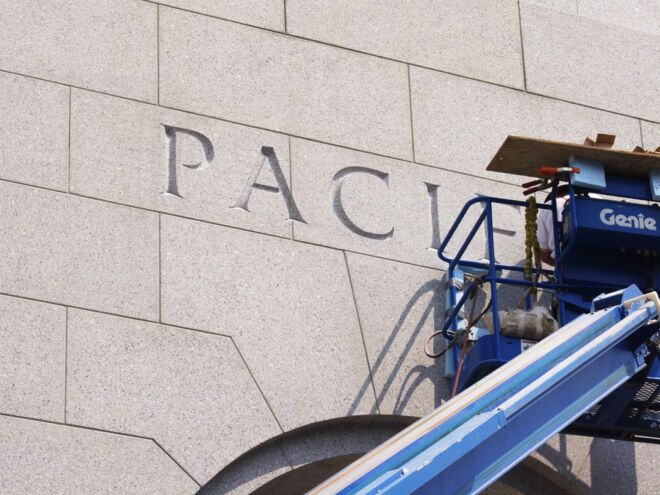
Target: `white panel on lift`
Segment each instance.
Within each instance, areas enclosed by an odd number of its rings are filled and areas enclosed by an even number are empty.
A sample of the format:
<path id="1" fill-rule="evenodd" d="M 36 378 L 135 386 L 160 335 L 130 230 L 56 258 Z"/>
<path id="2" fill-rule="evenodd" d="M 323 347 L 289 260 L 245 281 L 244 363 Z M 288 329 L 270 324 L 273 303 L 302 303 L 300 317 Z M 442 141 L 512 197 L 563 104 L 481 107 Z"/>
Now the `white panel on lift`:
<path id="1" fill-rule="evenodd" d="M 603 190 L 606 186 L 606 181 L 604 167 L 603 163 L 595 160 L 579 156 L 573 155 L 569 159 L 569 166 L 580 169 L 580 173 L 571 173 L 571 181 L 573 185 L 598 190 Z"/>
<path id="2" fill-rule="evenodd" d="M 660 169 L 654 169 L 649 172 L 649 176 L 650 186 L 652 197 L 654 201 L 660 201 Z"/>

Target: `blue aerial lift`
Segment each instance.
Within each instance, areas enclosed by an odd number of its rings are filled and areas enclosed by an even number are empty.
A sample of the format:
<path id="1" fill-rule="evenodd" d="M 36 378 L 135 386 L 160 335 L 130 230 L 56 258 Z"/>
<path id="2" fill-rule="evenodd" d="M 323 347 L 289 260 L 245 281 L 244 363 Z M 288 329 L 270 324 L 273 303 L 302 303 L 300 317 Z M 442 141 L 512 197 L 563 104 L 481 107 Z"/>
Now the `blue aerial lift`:
<path id="1" fill-rule="evenodd" d="M 660 199 L 660 155 L 656 152 L 624 152 L 602 146 L 613 143 L 613 136 L 599 135 L 597 141 L 579 145 L 508 136 L 487 170 L 542 178 L 524 184 L 526 194 L 551 189 L 551 200 L 545 204 L 479 196 L 466 204 L 443 241 L 438 254 L 448 265 L 446 280 L 447 311 L 444 326 L 437 333 L 447 338 L 446 376 L 452 377 L 455 397 L 309 492 L 316 494 L 425 494 L 478 494 L 559 431 L 593 436 L 660 443 L 660 298 Z M 527 263 L 525 267 L 497 263 L 492 223 L 494 205 L 527 207 Z M 536 246 L 536 211 L 545 209 L 552 213 L 555 250 L 555 270 L 544 270 L 534 253 Z M 483 209 L 454 257 L 447 256 L 446 249 L 471 207 Z M 499 302 L 497 288 L 507 284 L 525 289 L 524 309 L 504 311 Z M 463 259 L 470 243 L 484 223 L 487 231 L 488 259 L 479 261 Z M 537 311 L 535 293 L 539 289 L 553 293 L 556 325 L 547 310 Z M 484 285 L 490 288 L 490 302 L 475 316 L 477 289 Z M 558 190 L 564 181 L 568 197 L 561 222 L 557 211 Z M 472 300 L 469 313 L 464 308 Z"/>

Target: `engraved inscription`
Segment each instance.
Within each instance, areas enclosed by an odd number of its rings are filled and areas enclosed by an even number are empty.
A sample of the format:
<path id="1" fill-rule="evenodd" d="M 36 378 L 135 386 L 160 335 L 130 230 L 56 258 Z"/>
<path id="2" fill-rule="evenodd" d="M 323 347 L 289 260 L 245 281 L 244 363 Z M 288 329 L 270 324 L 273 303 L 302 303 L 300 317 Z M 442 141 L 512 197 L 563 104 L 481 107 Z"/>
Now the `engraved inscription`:
<path id="1" fill-rule="evenodd" d="M 261 149 L 262 159 L 253 170 L 244 189 L 236 203 L 232 208 L 237 208 L 245 211 L 249 211 L 248 205 L 253 189 L 258 189 L 274 193 L 281 193 L 284 199 L 288 212 L 289 220 L 297 221 L 302 223 L 306 223 L 301 214 L 294 200 L 281 168 L 275 152 L 272 147 L 263 146 Z M 271 186 L 259 183 L 257 181 L 266 160 L 269 164 L 278 185 L 278 187 Z"/>
<path id="2" fill-rule="evenodd" d="M 353 232 L 359 235 L 371 239 L 382 240 L 393 237 L 394 228 L 385 233 L 376 233 L 367 231 L 359 227 L 350 219 L 343 206 L 341 197 L 343 181 L 340 181 L 336 187 L 333 204 L 335 213 L 343 225 Z M 384 181 L 389 187 L 389 174 L 376 170 L 364 167 L 346 167 L 335 174 L 333 180 L 337 181 L 350 174 L 355 173 L 363 173 L 372 175 Z"/>
<path id="3" fill-rule="evenodd" d="M 256 190 L 281 196 L 287 209 L 286 221 L 293 221 L 307 224 L 294 198 L 287 169 L 283 170 L 273 146 L 260 146 L 257 163 L 237 173 L 217 167 L 204 173 L 193 172 L 213 165 L 215 155 L 214 146 L 207 136 L 197 131 L 161 123 L 165 132 L 168 155 L 166 164 L 168 177 L 167 188 L 162 194 L 189 201 L 198 209 L 201 195 L 214 190 L 223 195 L 231 191 L 230 209 L 250 213 L 250 201 L 255 193 L 257 197 L 253 202 L 268 199 L 268 195 L 262 195 Z M 383 217 L 382 207 L 402 208 L 395 198 L 385 196 L 386 204 L 372 213 L 359 210 L 373 200 L 371 188 L 385 188 L 380 192 L 391 197 L 399 189 L 397 184 L 390 185 L 390 173 L 364 166 L 348 166 L 337 171 L 332 178 L 333 185 L 332 208 L 339 222 L 354 235 L 377 242 L 394 239 L 395 229 L 399 229 L 398 235 L 402 236 L 404 231 L 421 237 L 414 240 L 417 249 L 437 251 L 442 242 L 440 207 L 440 185 L 421 180 L 417 184 L 418 194 L 424 195 L 421 185 L 425 185 L 427 198 L 405 198 L 403 204 L 406 209 L 413 204 L 429 209 L 425 215 L 428 230 L 418 231 L 417 222 L 413 226 L 395 223 L 398 216 Z M 196 178 L 195 183 L 205 180 L 227 180 L 231 183 L 217 188 L 204 184 L 200 191 L 191 191 L 186 188 L 186 174 L 190 169 Z M 501 225 L 493 228 L 496 238 L 508 238 L 506 243 L 507 247 L 517 234 L 515 230 L 506 229 Z M 472 247 L 481 252 L 483 246 L 484 258 L 488 257 L 487 235 L 479 235 Z M 398 250 L 401 245 L 408 249 L 409 239 L 397 239 L 393 246 Z M 401 184 L 410 187 L 408 175 L 404 174 Z M 391 225 L 378 223 L 384 219 L 391 218 Z M 236 213 L 241 221 L 247 217 L 242 213 Z M 217 198 L 208 198 L 211 204 L 216 204 Z M 236 200 L 232 202 L 237 191 L 241 191 Z M 275 214 L 272 210 L 260 214 Z M 280 199 L 270 197 L 276 204 Z M 382 182 L 375 181 L 367 176 L 375 178 Z M 364 179 L 368 184 L 362 185 Z"/>
<path id="4" fill-rule="evenodd" d="M 180 198 L 184 197 L 179 193 L 177 181 L 177 133 L 188 135 L 198 140 L 202 146 L 207 165 L 214 160 L 214 149 L 212 144 L 206 136 L 196 131 L 188 129 L 161 124 L 165 128 L 165 133 L 169 140 L 168 178 L 167 191 L 163 194 L 169 194 Z M 202 165 L 202 161 L 195 163 L 182 163 L 182 165 L 190 169 L 199 169 Z"/>

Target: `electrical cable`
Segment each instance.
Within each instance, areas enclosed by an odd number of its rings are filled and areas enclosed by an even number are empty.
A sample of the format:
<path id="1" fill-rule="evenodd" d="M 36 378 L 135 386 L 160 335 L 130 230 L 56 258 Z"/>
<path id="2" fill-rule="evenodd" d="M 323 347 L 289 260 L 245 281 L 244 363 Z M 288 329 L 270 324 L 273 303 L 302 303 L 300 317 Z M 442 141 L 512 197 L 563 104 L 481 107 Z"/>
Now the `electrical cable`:
<path id="1" fill-rule="evenodd" d="M 474 299 L 472 302 L 472 306 L 465 331 L 465 334 L 458 366 L 456 375 L 454 381 L 451 397 L 453 398 L 456 394 L 462 368 L 464 362 L 464 358 L 466 354 L 467 342 L 469 339 L 469 333 L 473 323 L 474 311 L 476 307 L 476 289 L 478 285 L 476 283 L 472 290 L 472 294 L 470 295 L 470 299 Z"/>

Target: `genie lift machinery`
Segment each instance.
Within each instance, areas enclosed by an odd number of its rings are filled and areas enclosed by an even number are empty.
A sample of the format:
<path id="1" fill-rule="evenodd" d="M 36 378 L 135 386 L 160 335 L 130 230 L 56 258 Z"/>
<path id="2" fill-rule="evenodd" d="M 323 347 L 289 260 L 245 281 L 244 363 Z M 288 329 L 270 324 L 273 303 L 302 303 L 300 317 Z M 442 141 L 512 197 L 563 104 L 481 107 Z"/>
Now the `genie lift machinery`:
<path id="1" fill-rule="evenodd" d="M 467 202 L 439 248 L 439 257 L 448 264 L 446 279 L 447 312 L 443 328 L 436 333 L 446 337 L 446 375 L 452 378 L 455 397 L 309 492 L 315 494 L 470 494 L 482 491 L 558 432 L 637 441 L 660 443 L 660 299 L 660 206 L 660 155 L 656 152 L 627 152 L 607 148 L 615 137 L 601 134 L 596 141 L 578 145 L 509 136 L 487 169 L 536 178 L 524 185 L 526 194 L 551 191 L 549 202 L 542 204 L 481 196 Z M 493 230 L 493 205 L 526 208 L 527 258 L 525 267 L 497 263 Z M 537 214 L 551 215 L 554 238 L 554 270 L 542 268 L 536 236 Z M 472 207 L 481 213 L 454 257 L 447 255 L 445 249 Z M 464 259 L 468 246 L 481 226 L 486 225 L 488 259 L 477 261 Z M 496 288 L 509 285 L 526 290 L 519 308 L 504 310 Z M 490 302 L 475 316 L 476 293 L 490 291 Z M 538 291 L 552 294 L 552 312 L 536 300 Z"/>

